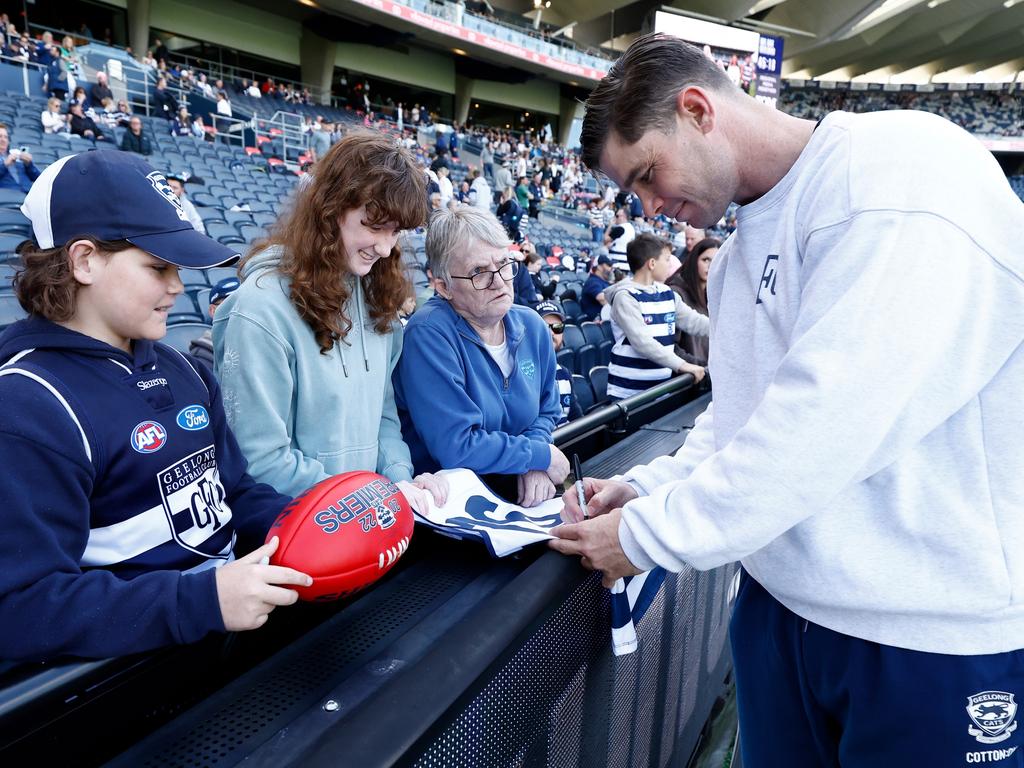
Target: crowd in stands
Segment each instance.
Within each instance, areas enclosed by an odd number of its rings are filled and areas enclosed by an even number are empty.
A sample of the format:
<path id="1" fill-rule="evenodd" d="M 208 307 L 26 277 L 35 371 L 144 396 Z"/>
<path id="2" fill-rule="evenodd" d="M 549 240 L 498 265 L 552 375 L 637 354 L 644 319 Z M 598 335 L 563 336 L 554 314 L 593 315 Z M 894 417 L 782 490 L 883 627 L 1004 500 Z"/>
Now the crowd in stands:
<path id="1" fill-rule="evenodd" d="M 828 90 L 786 87 L 781 90 L 778 107 L 793 116 L 818 120 L 829 112 L 837 110 L 863 112 L 902 109 L 920 110 L 935 113 L 975 134 L 1019 137 L 1024 135 L 1024 96 L 1019 92 L 949 90 L 932 92 Z"/>
<path id="2" fill-rule="evenodd" d="M 302 113 L 307 144 L 298 173 L 255 152 L 234 151 L 192 116 L 174 89 L 216 96 L 220 116 L 238 99 L 308 105 L 308 93 L 272 80 L 231 84 L 175 66 L 160 40 L 147 58 L 156 71 L 152 115 L 138 115 L 114 97 L 104 77 L 85 84 L 74 70 L 74 51 L 44 37 L 35 48 L 58 62 L 45 104 L 28 101 L 41 147 L 14 147 L 8 126 L 0 123 L 0 192 L 13 192 L 28 217 L 9 231 L 37 238 L 21 246 L 14 296 L 29 317 L 9 325 L 0 338 L 0 364 L 17 362 L 69 391 L 59 403 L 13 374 L 0 378 L 10 423 L 0 424 L 0 453 L 50 457 L 54 442 L 66 447 L 59 472 L 38 500 L 20 477 L 7 476 L 1 538 L 33 554 L 31 575 L 9 573 L 0 580 L 0 618 L 8 628 L 0 659 L 32 659 L 67 653 L 99 657 L 192 641 L 213 630 L 257 628 L 305 575 L 256 570 L 275 545 L 254 546 L 288 500 L 330 475 L 355 470 L 377 471 L 400 488 L 415 509 L 443 502 L 448 489 L 437 470 L 462 467 L 474 470 L 502 495 L 529 507 L 555 496 L 570 467 L 551 437 L 558 426 L 610 401 L 631 397 L 682 374 L 702 383 L 708 356 L 708 273 L 734 215 L 709 232 L 645 213 L 636 195 L 589 185 L 578 155 L 553 141 L 550 130 L 523 133 L 457 125 L 430 133 L 426 109 L 363 110 L 360 122 L 333 111 Z M 134 471 L 161 431 L 138 429 L 168 404 L 200 403 L 215 432 L 216 452 L 195 460 L 202 436 L 187 435 L 161 458 L 161 466 L 188 461 L 188 485 L 215 482 L 220 491 L 205 496 L 209 514 L 225 513 L 223 530 L 190 533 L 191 549 L 164 538 L 127 557 L 116 540 L 84 565 L 78 556 L 95 529 L 126 523 L 161 509 L 150 474 Z M 89 451 L 125 435 L 78 433 L 66 418 L 71 402 L 89 412 L 85 424 L 135 426 L 133 450 L 103 451 L 112 463 L 96 467 Z M 147 215 L 100 222 L 63 203 L 65 190 L 109 196 Z M 101 626 L 63 624 L 75 598 L 117 617 Z M 230 603 L 241 581 L 280 589 L 255 609 Z M 114 414 L 107 396 L 137 379 L 144 395 Z M 67 134 L 66 174 L 48 153 L 60 134 Z M 129 500 L 108 480 L 119 473 L 139 478 Z M 125 189 L 80 186 L 106 178 L 126 178 Z M 125 585 L 143 575 L 159 574 L 135 595 Z M 233 531 L 249 547 L 230 562 Z M 170 330 L 168 342 L 205 366 L 154 343 Z M 0 115 L 28 113 L 0 98 Z M 88 264 L 119 265 L 96 270 L 105 282 L 98 289 Z M 14 419 L 28 410 L 46 412 L 44 419 Z M 116 364 L 92 366 L 82 362 L 102 358 Z M 237 272 L 224 266 L 243 254 Z M 65 300 L 53 300 L 54 279 Z"/>

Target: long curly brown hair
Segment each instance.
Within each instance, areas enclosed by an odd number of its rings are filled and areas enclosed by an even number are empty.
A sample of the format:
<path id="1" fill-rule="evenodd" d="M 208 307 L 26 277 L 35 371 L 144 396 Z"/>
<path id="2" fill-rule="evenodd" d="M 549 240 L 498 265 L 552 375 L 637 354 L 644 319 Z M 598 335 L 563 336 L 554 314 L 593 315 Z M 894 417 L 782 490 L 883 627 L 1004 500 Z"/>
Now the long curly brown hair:
<path id="1" fill-rule="evenodd" d="M 322 354 L 328 352 L 337 340 L 343 340 L 353 325 L 345 310 L 351 294 L 346 279 L 349 274 L 339 225 L 343 214 L 366 204 L 366 224 L 397 223 L 402 230 L 423 225 L 427 212 L 425 175 L 416 165 L 412 155 L 383 134 L 358 131 L 336 143 L 316 165 L 311 182 L 299 190 L 290 213 L 280 219 L 267 240 L 258 244 L 245 261 L 272 245 L 282 245 L 284 254 L 277 270 L 290 280 L 290 299 L 302 318 L 311 326 Z M 362 282 L 376 332 L 388 333 L 411 289 L 402 264 L 400 248 L 396 245 L 388 258 L 378 259 Z"/>

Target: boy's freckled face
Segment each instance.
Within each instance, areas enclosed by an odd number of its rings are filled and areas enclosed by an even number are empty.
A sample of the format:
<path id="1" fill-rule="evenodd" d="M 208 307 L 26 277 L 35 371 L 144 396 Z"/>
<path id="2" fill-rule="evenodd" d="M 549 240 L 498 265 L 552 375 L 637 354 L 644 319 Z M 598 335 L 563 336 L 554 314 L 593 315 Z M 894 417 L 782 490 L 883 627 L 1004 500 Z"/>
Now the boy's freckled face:
<path id="1" fill-rule="evenodd" d="M 128 349 L 132 339 L 158 340 L 165 335 L 167 318 L 176 298 L 184 289 L 176 267 L 137 248 L 132 248 L 95 260 L 93 283 L 79 290 L 77 314 L 88 317 L 93 327 L 87 332 L 117 347 Z"/>

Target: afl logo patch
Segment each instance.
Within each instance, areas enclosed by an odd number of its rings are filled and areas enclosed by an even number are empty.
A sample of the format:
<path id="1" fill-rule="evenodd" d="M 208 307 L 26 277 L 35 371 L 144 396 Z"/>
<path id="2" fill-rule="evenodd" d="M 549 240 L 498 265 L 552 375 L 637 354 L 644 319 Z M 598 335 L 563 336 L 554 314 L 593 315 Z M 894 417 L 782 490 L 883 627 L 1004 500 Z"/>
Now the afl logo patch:
<path id="1" fill-rule="evenodd" d="M 208 412 L 203 406 L 197 404 L 185 407 L 177 414 L 176 421 L 181 428 L 190 431 L 197 431 L 206 428 L 210 422 Z"/>
<path id="2" fill-rule="evenodd" d="M 167 433 L 162 425 L 154 421 L 143 421 L 133 429 L 131 437 L 132 448 L 139 453 L 147 454 L 156 452 L 167 444 Z"/>

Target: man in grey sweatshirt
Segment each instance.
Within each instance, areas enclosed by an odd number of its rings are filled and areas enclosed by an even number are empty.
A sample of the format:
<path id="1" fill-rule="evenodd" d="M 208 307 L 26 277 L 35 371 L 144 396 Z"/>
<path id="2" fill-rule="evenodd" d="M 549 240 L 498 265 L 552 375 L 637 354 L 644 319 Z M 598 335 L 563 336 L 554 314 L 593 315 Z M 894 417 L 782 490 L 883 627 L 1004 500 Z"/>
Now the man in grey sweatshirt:
<path id="1" fill-rule="evenodd" d="M 745 766 L 958 766 L 981 762 L 1020 766 L 1024 743 L 1016 706 L 1024 691 L 1024 412 L 1019 400 L 1024 389 L 1024 211 L 994 159 L 975 138 L 941 118 L 920 112 L 832 113 L 817 124 L 785 115 L 741 94 L 697 48 L 657 33 L 636 40 L 589 97 L 581 139 L 584 163 L 640 196 L 646 212 L 709 227 L 736 201 L 738 227 L 714 260 L 708 284 L 714 400 L 677 454 L 628 470 L 622 478 L 584 483 L 593 519 L 562 525 L 552 546 L 603 572 L 604 582 L 654 567 L 709 569 L 739 559 L 744 573 L 731 628 Z M 572 494 L 565 496 L 567 522 L 581 519 Z"/>

